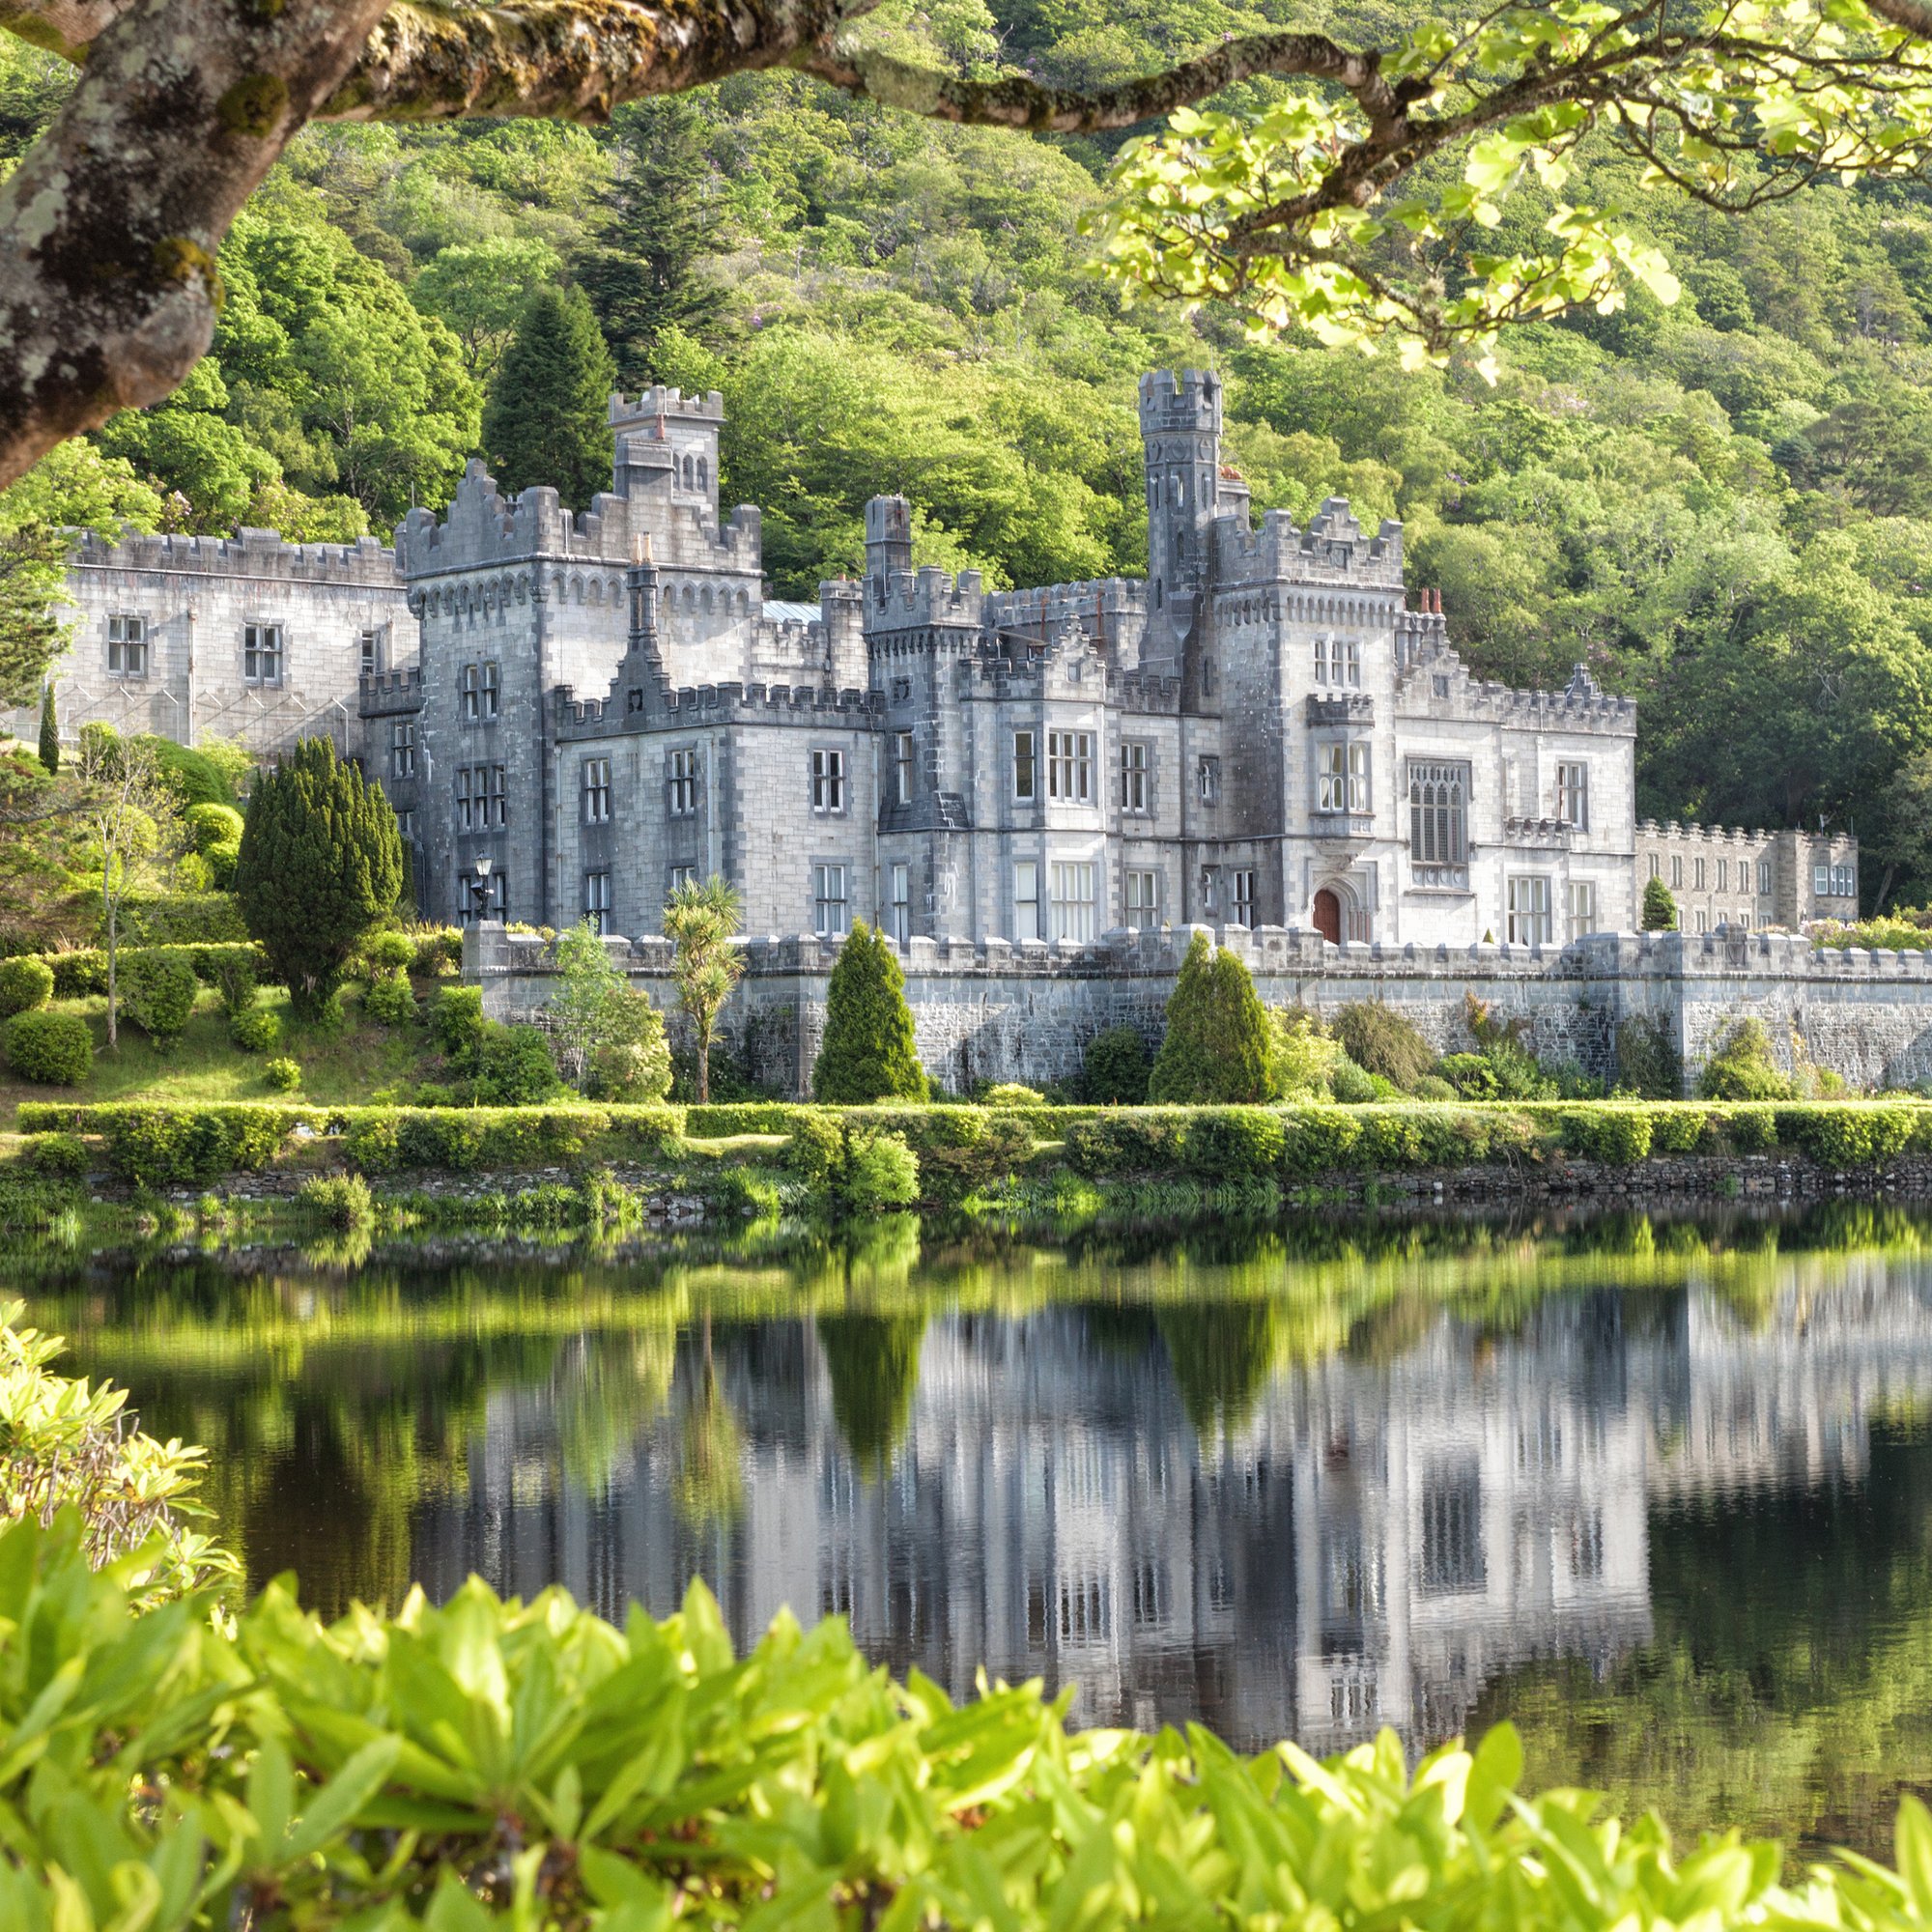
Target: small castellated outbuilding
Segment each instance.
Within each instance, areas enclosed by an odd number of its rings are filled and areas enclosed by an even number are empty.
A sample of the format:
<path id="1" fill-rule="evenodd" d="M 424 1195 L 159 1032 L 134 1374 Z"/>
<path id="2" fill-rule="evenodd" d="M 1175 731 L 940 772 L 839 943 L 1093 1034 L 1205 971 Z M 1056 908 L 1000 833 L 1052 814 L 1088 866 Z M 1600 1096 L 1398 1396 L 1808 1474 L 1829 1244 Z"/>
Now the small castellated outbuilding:
<path id="1" fill-rule="evenodd" d="M 185 738 L 213 727 L 270 752 L 307 731 L 327 730 L 386 786 L 413 845 L 420 908 L 433 918 L 472 919 L 483 859 L 493 917 L 647 935 L 679 879 L 722 872 L 742 891 L 748 932 L 840 934 L 863 918 L 897 938 L 1082 947 L 1108 931 L 1188 924 L 1299 927 L 1339 943 L 1545 946 L 1634 926 L 1643 879 L 1660 872 L 1709 927 L 1855 914 L 1857 859 L 1851 840 L 1635 823 L 1634 702 L 1603 693 L 1581 668 L 1561 692 L 1518 692 L 1472 676 L 1452 648 L 1437 597 L 1406 587 L 1400 525 L 1366 530 L 1336 497 L 1302 529 L 1282 510 L 1252 517 L 1246 485 L 1221 459 L 1222 385 L 1210 372 L 1142 379 L 1150 575 L 996 592 L 976 574 L 914 568 L 909 505 L 890 496 L 867 504 L 865 579 L 822 584 L 815 608 L 765 597 L 758 508 L 719 509 L 720 398 L 662 388 L 612 400 L 613 488 L 575 515 L 546 487 L 506 499 L 473 462 L 445 513 L 412 510 L 386 550 L 284 546 L 257 531 L 235 540 L 88 541 L 72 568 L 76 642 L 61 673 L 61 719 L 70 731 L 92 716 Z"/>

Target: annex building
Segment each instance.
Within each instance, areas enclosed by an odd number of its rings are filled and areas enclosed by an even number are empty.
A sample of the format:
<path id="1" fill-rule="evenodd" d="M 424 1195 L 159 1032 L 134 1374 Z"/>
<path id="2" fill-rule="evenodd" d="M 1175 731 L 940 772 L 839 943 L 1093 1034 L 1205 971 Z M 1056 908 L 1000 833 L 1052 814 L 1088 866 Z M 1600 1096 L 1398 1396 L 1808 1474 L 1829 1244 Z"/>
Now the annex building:
<path id="1" fill-rule="evenodd" d="M 1561 692 L 1514 691 L 1473 676 L 1452 648 L 1437 596 L 1406 586 L 1400 525 L 1366 530 L 1338 497 L 1301 529 L 1285 511 L 1252 516 L 1245 483 L 1220 457 L 1222 389 L 1211 372 L 1152 373 L 1141 381 L 1149 576 L 996 592 L 976 574 L 913 568 L 910 507 L 892 496 L 869 503 L 865 578 L 823 584 L 815 607 L 765 596 L 758 508 L 719 506 L 721 399 L 662 388 L 612 400 L 613 487 L 574 515 L 545 487 L 505 499 L 474 462 L 445 511 L 412 510 L 393 548 L 283 545 L 276 537 L 87 539 L 71 569 L 75 640 L 57 676 L 65 730 L 96 718 L 189 741 L 212 729 L 268 751 L 321 730 L 382 781 L 402 818 L 426 916 L 472 919 L 478 860 L 487 859 L 491 916 L 556 927 L 587 916 L 610 933 L 655 933 L 665 895 L 682 878 L 722 872 L 743 893 L 748 933 L 838 936 L 863 918 L 897 938 L 1084 948 L 1106 932 L 1185 925 L 1296 927 L 1339 944 L 1543 947 L 1634 926 L 1643 879 L 1664 876 L 1693 931 L 1856 916 L 1857 844 L 1849 838 L 1635 822 L 1634 707 L 1577 672 Z"/>

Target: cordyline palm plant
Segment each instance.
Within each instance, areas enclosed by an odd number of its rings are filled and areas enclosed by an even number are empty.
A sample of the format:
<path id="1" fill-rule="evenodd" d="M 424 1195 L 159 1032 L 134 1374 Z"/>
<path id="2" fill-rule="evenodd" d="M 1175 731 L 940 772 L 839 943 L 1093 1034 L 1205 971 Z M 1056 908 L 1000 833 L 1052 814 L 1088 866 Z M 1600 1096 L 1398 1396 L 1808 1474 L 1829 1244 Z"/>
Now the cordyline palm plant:
<path id="1" fill-rule="evenodd" d="M 238 1577 L 236 1560 L 192 1524 L 208 1513 L 191 1495 L 203 1473 L 206 1451 L 172 1439 L 164 1443 L 132 1427 L 126 1390 L 55 1375 L 45 1366 L 65 1350 L 65 1339 L 21 1325 L 22 1302 L 0 1303 L 0 1525 L 29 1517 L 46 1526 L 65 1506 L 78 1510 L 84 1552 L 95 1569 L 134 1558 L 125 1580 L 138 1608 Z"/>
<path id="2" fill-rule="evenodd" d="M 696 1094 L 699 1105 L 708 1101 L 709 1056 L 721 1009 L 744 973 L 744 960 L 735 941 L 742 911 L 739 895 L 727 881 L 715 874 L 704 881 L 687 880 L 674 887 L 663 910 L 664 930 L 674 943 L 672 980 L 694 1031 L 696 1050 Z"/>

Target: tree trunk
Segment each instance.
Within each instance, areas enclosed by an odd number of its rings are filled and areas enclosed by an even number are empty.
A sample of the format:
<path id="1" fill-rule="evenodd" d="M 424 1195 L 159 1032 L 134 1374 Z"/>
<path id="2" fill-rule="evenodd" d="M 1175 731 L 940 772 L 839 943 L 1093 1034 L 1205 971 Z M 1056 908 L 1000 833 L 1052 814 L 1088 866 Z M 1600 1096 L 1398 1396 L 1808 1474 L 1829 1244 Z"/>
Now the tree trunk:
<path id="1" fill-rule="evenodd" d="M 117 948 L 118 928 L 117 902 L 109 887 L 111 875 L 111 854 L 103 854 L 103 907 L 105 922 L 107 963 L 107 986 L 106 1032 L 109 1050 L 118 1052 L 117 999 Z"/>
<path id="2" fill-rule="evenodd" d="M 697 1022 L 697 1059 L 696 1070 L 697 1105 L 708 1104 L 708 1063 L 712 1027 L 707 1016 Z"/>

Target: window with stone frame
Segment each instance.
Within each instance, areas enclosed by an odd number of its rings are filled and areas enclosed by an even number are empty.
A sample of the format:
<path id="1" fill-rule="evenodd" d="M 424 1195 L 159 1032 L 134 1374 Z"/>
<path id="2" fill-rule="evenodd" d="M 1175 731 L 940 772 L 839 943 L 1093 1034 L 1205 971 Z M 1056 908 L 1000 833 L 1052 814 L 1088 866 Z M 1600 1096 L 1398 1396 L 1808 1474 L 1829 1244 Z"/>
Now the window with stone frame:
<path id="1" fill-rule="evenodd" d="M 484 661 L 480 667 L 480 714 L 482 722 L 494 722 L 499 716 L 500 695 L 500 667 L 497 661 Z"/>
<path id="2" fill-rule="evenodd" d="M 1235 868 L 1232 877 L 1232 895 L 1231 916 L 1234 923 L 1251 929 L 1256 923 L 1256 871 L 1251 868 Z"/>
<path id="3" fill-rule="evenodd" d="M 466 926 L 474 923 L 478 915 L 476 892 L 477 878 L 472 867 L 465 867 L 458 869 L 455 894 L 458 923 Z M 485 917 L 497 922 L 507 922 L 508 914 L 507 875 L 501 867 L 494 867 L 486 880 Z"/>
<path id="4" fill-rule="evenodd" d="M 396 812 L 400 837 L 404 842 L 412 846 L 419 842 L 419 826 L 418 813 L 414 809 L 405 808 Z"/>
<path id="5" fill-rule="evenodd" d="M 895 732 L 894 741 L 895 791 L 895 802 L 901 805 L 910 804 L 914 793 L 915 749 L 914 733 L 909 729 Z"/>
<path id="6" fill-rule="evenodd" d="M 1589 823 L 1588 764 L 1580 761 L 1562 761 L 1556 766 L 1556 817 L 1559 822 L 1586 832 Z"/>
<path id="7" fill-rule="evenodd" d="M 603 869 L 584 872 L 582 906 L 583 916 L 600 937 L 611 932 L 611 895 L 610 871 Z"/>
<path id="8" fill-rule="evenodd" d="M 1439 883 L 1465 883 L 1468 852 L 1467 834 L 1468 803 L 1471 785 L 1471 767 L 1465 762 L 1410 759 L 1407 764 L 1411 865 L 1417 868 L 1431 868 Z"/>
<path id="9" fill-rule="evenodd" d="M 1055 862 L 1050 868 L 1051 939 L 1089 943 L 1096 936 L 1095 904 L 1096 866 L 1091 862 Z"/>
<path id="10" fill-rule="evenodd" d="M 1093 798 L 1093 766 L 1094 733 L 1081 731 L 1050 731 L 1047 735 L 1048 798 L 1065 803 L 1091 803 Z"/>
<path id="11" fill-rule="evenodd" d="M 1371 810 L 1371 748 L 1365 740 L 1330 740 L 1316 746 L 1317 811 L 1324 813 L 1365 813 Z"/>
<path id="12" fill-rule="evenodd" d="M 400 719 L 391 722 L 390 769 L 392 777 L 401 780 L 414 778 L 416 770 L 417 725 L 415 719 Z"/>
<path id="13" fill-rule="evenodd" d="M 1202 804 L 1211 806 L 1218 803 L 1220 796 L 1220 760 L 1218 756 L 1204 755 L 1199 759 L 1197 775 L 1198 797 Z"/>
<path id="14" fill-rule="evenodd" d="M 1680 854 L 1672 854 L 1671 859 L 1671 877 L 1670 884 L 1673 889 L 1681 889 L 1684 881 L 1683 859 Z"/>
<path id="15" fill-rule="evenodd" d="M 1597 930 L 1597 895 L 1595 882 L 1587 880 L 1571 880 L 1567 887 L 1568 937 L 1574 941 Z"/>
<path id="16" fill-rule="evenodd" d="M 358 675 L 368 677 L 378 676 L 381 669 L 382 644 L 384 634 L 380 628 L 363 628 L 358 635 Z"/>
<path id="17" fill-rule="evenodd" d="M 455 786 L 459 830 L 479 831 L 501 827 L 507 824 L 506 768 L 500 764 L 480 764 L 457 768 Z"/>
<path id="18" fill-rule="evenodd" d="M 1659 855 L 1652 853 L 1647 856 L 1648 878 L 1659 879 L 1661 872 L 1661 863 Z"/>
<path id="19" fill-rule="evenodd" d="M 696 884 L 697 880 L 696 867 L 689 865 L 672 865 L 667 868 L 667 897 L 683 886 Z"/>
<path id="20" fill-rule="evenodd" d="M 243 683 L 260 686 L 275 686 L 282 684 L 285 668 L 285 634 L 282 624 L 270 622 L 250 622 L 243 625 Z"/>
<path id="21" fill-rule="evenodd" d="M 1321 685 L 1360 688 L 1361 683 L 1361 660 L 1359 639 L 1329 637 L 1318 637 L 1315 642 L 1315 683 Z"/>
<path id="22" fill-rule="evenodd" d="M 822 937 L 840 937 L 849 930 L 849 909 L 846 885 L 847 867 L 841 863 L 820 862 L 811 867 L 814 931 Z"/>
<path id="23" fill-rule="evenodd" d="M 910 865 L 904 861 L 892 864 L 890 876 L 891 892 L 889 914 L 891 934 L 896 944 L 903 948 L 908 944 L 911 934 L 911 908 Z"/>
<path id="24" fill-rule="evenodd" d="M 1124 874 L 1124 916 L 1127 928 L 1135 930 L 1156 929 L 1160 923 L 1160 874 L 1156 868 L 1128 868 Z"/>
<path id="25" fill-rule="evenodd" d="M 1772 866 L 1770 860 L 1760 859 L 1756 864 L 1757 877 L 1757 892 L 1760 896 L 1768 896 L 1772 891 Z"/>
<path id="26" fill-rule="evenodd" d="M 1694 890 L 1701 892 L 1706 889 L 1707 870 L 1706 860 L 1700 856 L 1693 859 Z"/>
<path id="27" fill-rule="evenodd" d="M 836 748 L 813 748 L 810 753 L 811 811 L 820 814 L 837 814 L 845 811 L 845 762 L 843 751 Z"/>
<path id="28" fill-rule="evenodd" d="M 584 759 L 582 768 L 582 783 L 583 822 L 587 824 L 604 824 L 611 820 L 612 808 L 611 766 L 608 755 Z"/>
<path id="29" fill-rule="evenodd" d="M 1510 944 L 1542 945 L 1550 943 L 1553 937 L 1551 882 L 1548 874 L 1511 875 L 1506 882 L 1506 938 Z"/>
<path id="30" fill-rule="evenodd" d="M 1037 941 L 1043 937 L 1040 916 L 1039 867 L 1037 861 L 1024 860 L 1015 863 L 1013 870 L 1014 886 L 1014 937 L 1016 941 Z"/>
<path id="31" fill-rule="evenodd" d="M 1037 798 L 1037 735 L 1031 728 L 1013 732 L 1013 795 L 1016 801 L 1031 802 Z"/>
<path id="32" fill-rule="evenodd" d="M 1120 744 L 1120 807 L 1122 812 L 1144 816 L 1151 810 L 1151 746 L 1144 740 L 1125 740 Z"/>
<path id="33" fill-rule="evenodd" d="M 463 667 L 459 680 L 460 717 L 465 724 L 480 723 L 480 664 L 472 662 Z"/>
<path id="34" fill-rule="evenodd" d="M 667 754 L 667 769 L 668 795 L 668 808 L 672 816 L 694 815 L 697 808 L 699 773 L 699 751 L 694 746 L 673 748 Z"/>
<path id="35" fill-rule="evenodd" d="M 1719 893 L 1728 892 L 1728 883 L 1729 864 L 1726 858 L 1719 858 L 1716 863 L 1716 890 Z"/>
<path id="36" fill-rule="evenodd" d="M 107 618 L 107 670 L 110 675 L 132 678 L 146 678 L 149 668 L 149 643 L 147 620 L 142 614 L 117 613 Z"/>

